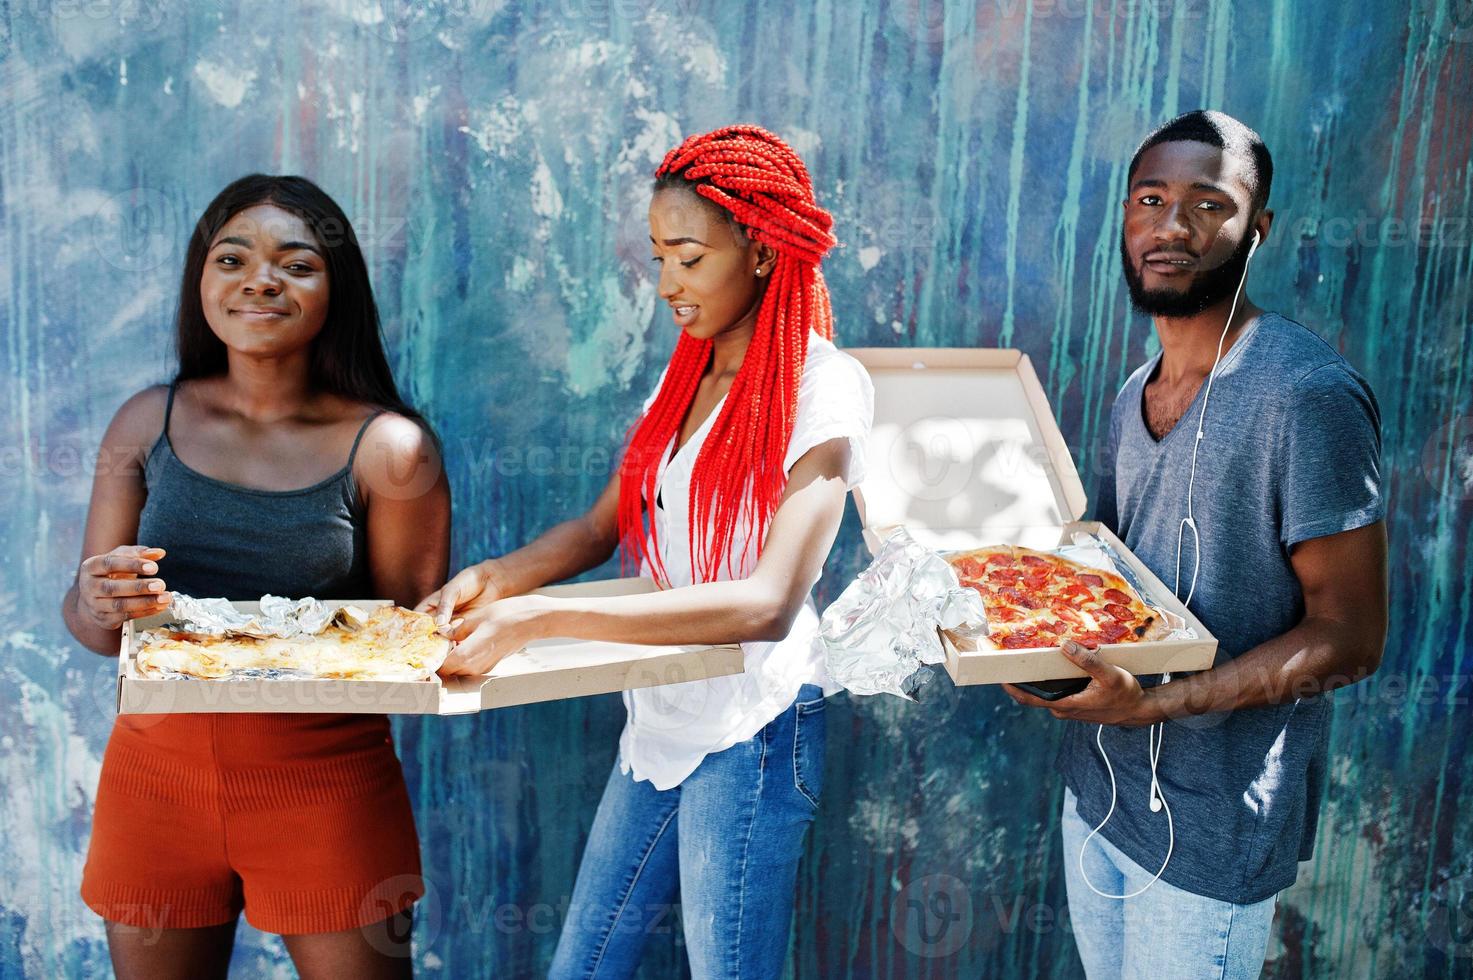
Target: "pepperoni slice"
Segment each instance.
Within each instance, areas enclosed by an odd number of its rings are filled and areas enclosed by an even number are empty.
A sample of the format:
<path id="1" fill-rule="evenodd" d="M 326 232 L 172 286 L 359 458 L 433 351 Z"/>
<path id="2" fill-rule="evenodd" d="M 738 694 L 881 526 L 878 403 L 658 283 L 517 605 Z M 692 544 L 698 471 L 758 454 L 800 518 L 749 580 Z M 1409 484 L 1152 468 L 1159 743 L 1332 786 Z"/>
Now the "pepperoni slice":
<path id="1" fill-rule="evenodd" d="M 1005 606 L 991 606 L 987 608 L 988 618 L 996 621 L 1005 623 L 1010 622 L 1017 622 L 1023 618 L 1021 613 L 1011 607 Z"/>
<path id="2" fill-rule="evenodd" d="M 1031 631 L 1021 631 L 1004 637 L 1000 645 L 1006 649 L 1021 649 L 1036 646 L 1037 643 Z"/>
<path id="3" fill-rule="evenodd" d="M 1051 567 L 1051 563 L 1044 559 L 1034 555 L 1023 555 L 1020 559 L 1021 563 L 1032 566 L 1047 568 Z"/>
<path id="4" fill-rule="evenodd" d="M 1116 620 L 1122 622 L 1127 622 L 1133 618 L 1133 614 L 1129 608 L 1121 604 L 1111 602 L 1104 607 L 1104 612 Z"/>
<path id="5" fill-rule="evenodd" d="M 1076 625 L 1082 625 L 1083 621 L 1082 618 L 1076 610 L 1066 606 L 1056 606 L 1052 608 L 1053 614 L 1057 616 L 1063 621 Z"/>
<path id="6" fill-rule="evenodd" d="M 1016 588 L 1006 587 L 998 590 L 998 594 L 1010 601 L 1017 606 L 1026 609 L 1035 609 L 1040 608 L 1040 603 L 1030 595 Z"/>
<path id="7" fill-rule="evenodd" d="M 1100 633 L 1104 638 L 1106 642 L 1113 643 L 1118 641 L 1130 631 L 1127 627 L 1119 623 L 1106 623 L 1101 625 Z"/>
<path id="8" fill-rule="evenodd" d="M 1076 580 L 1083 585 L 1098 588 L 1105 586 L 1103 578 L 1094 574 L 1083 573 L 1076 575 Z"/>
<path id="9" fill-rule="evenodd" d="M 1103 594 L 1104 598 L 1109 601 L 1128 605 L 1132 602 L 1131 597 L 1116 589 L 1111 588 L 1105 590 Z"/>
<path id="10" fill-rule="evenodd" d="M 1087 588 L 1083 586 L 1075 584 L 1069 584 L 1059 590 L 1058 595 L 1060 598 L 1076 602 L 1088 601 L 1093 599 L 1093 593 Z"/>
<path id="11" fill-rule="evenodd" d="M 1021 574 L 1015 570 L 1011 569 L 997 569 L 988 573 L 987 577 L 987 581 L 1002 584 L 1014 584 L 1021 578 Z"/>
<path id="12" fill-rule="evenodd" d="M 957 561 L 954 566 L 959 574 L 968 577 L 979 577 L 986 571 L 986 564 L 974 558 L 967 558 Z"/>

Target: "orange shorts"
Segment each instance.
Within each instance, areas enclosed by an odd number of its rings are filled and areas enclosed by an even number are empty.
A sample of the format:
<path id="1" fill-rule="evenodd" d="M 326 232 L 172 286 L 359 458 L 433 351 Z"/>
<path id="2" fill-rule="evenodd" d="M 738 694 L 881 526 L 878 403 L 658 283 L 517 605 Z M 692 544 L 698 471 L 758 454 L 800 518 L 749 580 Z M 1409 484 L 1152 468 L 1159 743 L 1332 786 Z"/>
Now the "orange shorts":
<path id="1" fill-rule="evenodd" d="M 340 931 L 380 921 L 411 906 L 423 894 L 417 837 L 405 784 L 386 718 L 378 715 L 276 714 L 123 715 L 116 721 L 104 758 L 81 894 L 88 907 L 110 921 L 150 929 L 203 927 L 235 920 L 243 909 L 251 926 L 280 935 Z"/>

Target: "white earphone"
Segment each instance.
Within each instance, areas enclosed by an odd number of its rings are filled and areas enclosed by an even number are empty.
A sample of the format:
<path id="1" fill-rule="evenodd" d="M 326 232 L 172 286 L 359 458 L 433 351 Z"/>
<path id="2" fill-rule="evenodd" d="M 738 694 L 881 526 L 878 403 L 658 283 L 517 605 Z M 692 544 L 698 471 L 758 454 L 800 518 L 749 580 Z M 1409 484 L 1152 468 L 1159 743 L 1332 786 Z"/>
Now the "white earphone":
<path id="1" fill-rule="evenodd" d="M 1198 455 L 1204 435 L 1204 422 L 1213 383 L 1221 360 L 1226 336 L 1230 329 L 1246 279 L 1249 264 L 1261 240 L 1255 229 L 1240 281 L 1221 335 L 1213 365 L 1208 376 L 1194 441 L 1186 504 L 1187 515 L 1179 525 L 1174 593 L 1185 605 L 1189 604 L 1194 593 L 1200 566 L 1200 538 L 1194 516 L 1192 499 Z M 1160 868 L 1145 885 L 1134 891 L 1118 895 L 1101 892 L 1090 880 L 1083 860 L 1089 843 L 1111 819 L 1117 803 L 1116 782 L 1114 772 L 1102 743 L 1103 723 L 1097 727 L 1096 744 L 1109 775 L 1111 788 L 1111 801 L 1106 816 L 1089 834 L 1080 848 L 1078 864 L 1082 879 L 1092 892 L 1103 898 L 1124 900 L 1141 895 L 1159 880 L 1169 863 L 1174 847 L 1174 825 L 1172 815 L 1157 778 L 1157 766 L 1164 738 L 1164 722 L 1150 725 L 1148 732 L 1148 756 L 1151 772 L 1149 808 L 1154 814 L 1165 810 L 1168 827 L 1168 848 Z M 1182 547 L 1186 530 L 1191 530 L 1194 540 L 1192 573 L 1186 598 L 1181 600 L 1180 587 Z M 1171 674 L 1165 673 L 1161 683 L 1169 682 Z"/>

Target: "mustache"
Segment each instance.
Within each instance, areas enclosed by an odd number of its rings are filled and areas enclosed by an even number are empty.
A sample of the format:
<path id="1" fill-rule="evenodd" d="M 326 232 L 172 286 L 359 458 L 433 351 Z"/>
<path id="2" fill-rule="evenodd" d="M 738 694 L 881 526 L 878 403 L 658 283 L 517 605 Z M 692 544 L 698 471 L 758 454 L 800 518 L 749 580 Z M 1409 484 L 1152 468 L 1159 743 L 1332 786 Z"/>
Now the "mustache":
<path id="1" fill-rule="evenodd" d="M 1188 250 L 1170 251 L 1159 249 L 1148 252 L 1139 260 L 1134 257 L 1122 232 L 1119 241 L 1119 251 L 1132 307 L 1142 315 L 1179 317 L 1195 315 L 1227 297 L 1235 290 L 1247 263 L 1252 244 L 1251 238 L 1245 238 L 1222 263 L 1208 268 L 1197 265 L 1190 280 L 1184 288 L 1152 290 L 1144 286 L 1143 271 L 1145 261 L 1153 256 L 1186 256 L 1191 254 Z"/>

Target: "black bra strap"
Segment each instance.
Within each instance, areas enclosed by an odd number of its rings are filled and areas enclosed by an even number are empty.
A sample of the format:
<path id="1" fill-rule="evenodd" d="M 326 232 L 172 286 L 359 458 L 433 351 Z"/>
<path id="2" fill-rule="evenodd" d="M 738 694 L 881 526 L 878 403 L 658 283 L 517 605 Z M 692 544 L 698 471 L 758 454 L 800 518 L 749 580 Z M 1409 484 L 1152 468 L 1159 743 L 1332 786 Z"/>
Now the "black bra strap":
<path id="1" fill-rule="evenodd" d="M 380 415 L 385 414 L 385 410 L 379 410 L 370 415 L 362 425 L 356 437 L 351 450 L 347 465 L 351 468 L 355 460 L 359 446 L 368 428 Z"/>
<path id="2" fill-rule="evenodd" d="M 166 407 L 166 410 L 162 434 L 166 439 L 169 432 L 169 426 L 178 383 L 177 379 L 169 385 Z"/>

